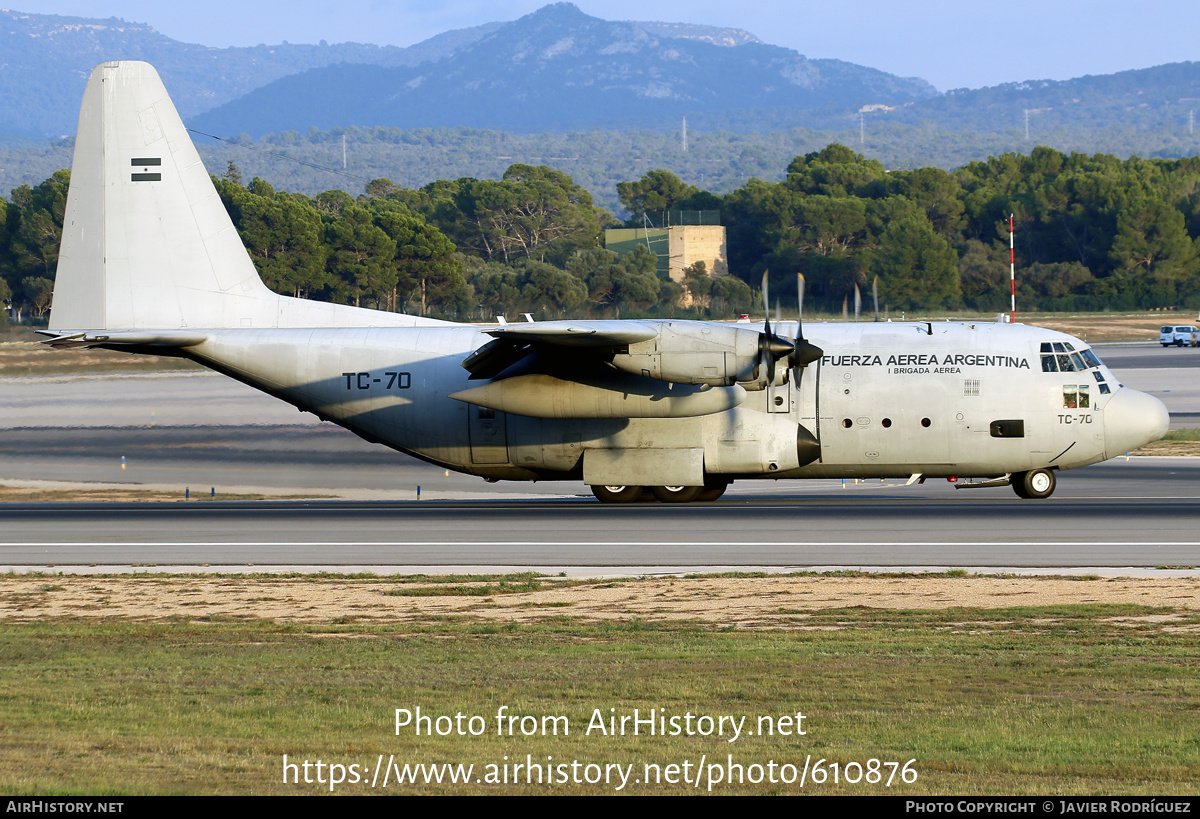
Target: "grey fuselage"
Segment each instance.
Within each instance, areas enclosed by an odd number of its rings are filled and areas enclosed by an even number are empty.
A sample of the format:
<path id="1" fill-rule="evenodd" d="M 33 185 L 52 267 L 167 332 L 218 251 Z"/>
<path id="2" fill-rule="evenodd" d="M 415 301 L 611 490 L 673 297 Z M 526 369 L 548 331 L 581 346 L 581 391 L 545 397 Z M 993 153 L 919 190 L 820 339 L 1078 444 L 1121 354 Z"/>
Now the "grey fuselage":
<path id="1" fill-rule="evenodd" d="M 583 479 L 584 452 L 702 452 L 704 474 L 733 478 L 890 477 L 984 477 L 1042 468 L 1071 469 L 1108 459 L 1162 436 L 1167 411 L 1155 398 L 1120 385 L 1104 365 L 1066 372 L 1043 372 L 1042 344 L 1069 343 L 1079 352 L 1087 345 L 1067 335 L 1022 325 L 982 323 L 884 323 L 807 324 L 806 335 L 825 355 L 778 386 L 749 391 L 739 407 L 695 417 L 649 418 L 538 418 L 480 407 L 449 396 L 484 382 L 470 380 L 460 361 L 490 340 L 483 327 L 464 325 L 371 328 L 199 330 L 208 340 L 186 349 L 187 356 L 375 441 L 451 469 L 492 479 L 535 480 Z M 804 427 L 820 442 L 819 458 L 801 466 L 796 457 L 796 428 Z M 795 324 L 778 329 L 794 338 Z"/>

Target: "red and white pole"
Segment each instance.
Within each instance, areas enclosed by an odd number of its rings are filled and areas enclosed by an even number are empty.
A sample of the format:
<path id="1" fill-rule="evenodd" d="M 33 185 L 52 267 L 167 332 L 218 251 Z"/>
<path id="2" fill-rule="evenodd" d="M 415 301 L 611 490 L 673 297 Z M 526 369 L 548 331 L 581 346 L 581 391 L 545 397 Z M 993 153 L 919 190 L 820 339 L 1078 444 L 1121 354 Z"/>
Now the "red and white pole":
<path id="1" fill-rule="evenodd" d="M 1011 320 L 1015 325 L 1015 256 L 1014 227 L 1013 214 L 1010 213 L 1009 225 L 1010 235 L 1010 274 L 1011 296 Z"/>

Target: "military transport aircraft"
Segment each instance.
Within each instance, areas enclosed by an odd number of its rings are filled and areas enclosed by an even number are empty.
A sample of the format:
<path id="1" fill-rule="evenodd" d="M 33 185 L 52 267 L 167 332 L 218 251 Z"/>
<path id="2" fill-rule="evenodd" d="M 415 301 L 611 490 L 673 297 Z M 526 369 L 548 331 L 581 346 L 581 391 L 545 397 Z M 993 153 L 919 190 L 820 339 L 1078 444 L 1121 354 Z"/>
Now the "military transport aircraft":
<path id="1" fill-rule="evenodd" d="M 280 296 L 263 285 L 156 71 L 144 62 L 103 63 L 92 72 L 82 103 L 47 343 L 179 356 L 193 360 L 378 442 L 440 466 L 492 480 L 583 480 L 603 502 L 627 502 L 652 496 L 665 503 L 717 499 L 732 480 L 762 478 L 946 478 L 972 486 L 1010 485 L 1023 498 L 1045 498 L 1055 490 L 1056 472 L 1102 461 L 1162 437 L 1170 419 L 1161 401 L 1121 385 L 1084 342 L 1059 333 L 1014 324 L 927 322 L 753 325 L 672 320 L 554 321 L 475 326 Z"/>

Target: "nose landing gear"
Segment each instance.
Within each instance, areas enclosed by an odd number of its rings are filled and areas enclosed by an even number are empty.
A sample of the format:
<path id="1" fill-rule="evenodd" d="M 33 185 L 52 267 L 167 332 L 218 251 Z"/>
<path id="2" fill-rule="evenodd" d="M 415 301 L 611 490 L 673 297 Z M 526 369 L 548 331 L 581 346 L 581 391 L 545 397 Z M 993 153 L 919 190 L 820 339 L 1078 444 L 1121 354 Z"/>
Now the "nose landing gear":
<path id="1" fill-rule="evenodd" d="M 1014 473 L 1011 478 L 1011 485 L 1015 493 L 1023 499 L 1043 499 L 1049 497 L 1054 491 L 1056 487 L 1056 479 L 1054 471 L 1047 469 L 1037 469 L 1026 472 Z"/>

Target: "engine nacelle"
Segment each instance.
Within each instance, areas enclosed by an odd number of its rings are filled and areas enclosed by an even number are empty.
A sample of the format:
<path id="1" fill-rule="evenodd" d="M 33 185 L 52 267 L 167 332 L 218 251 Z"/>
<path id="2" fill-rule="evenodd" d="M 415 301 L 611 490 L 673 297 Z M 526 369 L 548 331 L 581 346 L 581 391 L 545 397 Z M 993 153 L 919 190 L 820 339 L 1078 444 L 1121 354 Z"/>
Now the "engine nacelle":
<path id="1" fill-rule="evenodd" d="M 726 325 L 695 322 L 661 322 L 659 336 L 650 340 L 629 345 L 627 352 L 616 353 L 611 363 L 622 371 L 673 383 L 698 385 L 729 386 L 740 383 L 744 388 L 754 389 L 757 382 L 765 383 L 765 374 L 758 374 L 760 329 L 744 325 Z M 777 382 L 783 376 L 777 371 Z"/>

